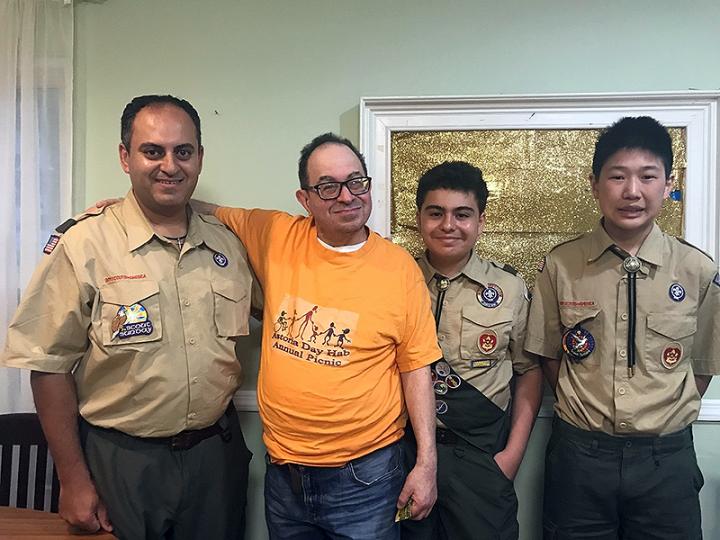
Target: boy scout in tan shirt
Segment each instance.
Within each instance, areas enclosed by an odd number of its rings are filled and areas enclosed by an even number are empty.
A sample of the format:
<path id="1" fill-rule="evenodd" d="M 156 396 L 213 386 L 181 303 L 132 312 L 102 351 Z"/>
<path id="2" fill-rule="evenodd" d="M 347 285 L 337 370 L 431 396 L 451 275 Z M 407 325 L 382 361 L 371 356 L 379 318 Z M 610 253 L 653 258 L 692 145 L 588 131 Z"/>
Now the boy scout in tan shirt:
<path id="1" fill-rule="evenodd" d="M 169 96 L 145 96 L 134 99 L 125 109 L 122 122 L 121 164 L 131 178 L 132 190 L 122 202 L 64 223 L 51 238 L 9 329 L 3 364 L 33 370 L 31 380 L 37 409 L 55 461 L 61 486 L 60 513 L 68 522 L 88 530 L 110 529 L 120 538 L 241 538 L 244 533 L 244 513 L 249 455 L 230 401 L 240 382 L 241 368 L 234 352 L 235 338 L 248 333 L 251 277 L 242 245 L 217 219 L 192 213 L 186 205 L 195 187 L 202 163 L 199 117 L 188 102 Z"/>
<path id="2" fill-rule="evenodd" d="M 667 130 L 649 117 L 624 118 L 602 133 L 596 145 L 591 186 L 604 218 L 592 232 L 553 248 L 541 267 L 533 294 L 525 348 L 544 358 L 544 371 L 556 394 L 556 417 L 547 451 L 544 509 L 545 538 L 694 540 L 701 538 L 699 491 L 703 483 L 693 448 L 691 424 L 697 418 L 701 399 L 713 375 L 720 372 L 720 281 L 715 263 L 704 253 L 683 241 L 663 233 L 654 222 L 671 189 L 672 149 Z"/>
<path id="3" fill-rule="evenodd" d="M 420 179 L 417 196 L 418 226 L 427 250 L 419 262 L 430 292 L 443 359 L 433 365 L 433 385 L 436 401 L 438 460 L 438 500 L 430 515 L 420 522 L 403 522 L 403 539 L 468 539 L 483 538 L 518 539 L 517 500 L 513 485 L 540 402 L 542 377 L 537 360 L 523 350 L 529 295 L 524 282 L 511 267 L 481 259 L 473 250 L 484 225 L 487 188 L 479 169 L 465 162 L 445 162 L 427 171 Z M 413 456 L 413 440 L 410 434 L 406 440 L 410 462 Z M 511 382 L 514 378 L 515 392 L 511 394 Z"/>

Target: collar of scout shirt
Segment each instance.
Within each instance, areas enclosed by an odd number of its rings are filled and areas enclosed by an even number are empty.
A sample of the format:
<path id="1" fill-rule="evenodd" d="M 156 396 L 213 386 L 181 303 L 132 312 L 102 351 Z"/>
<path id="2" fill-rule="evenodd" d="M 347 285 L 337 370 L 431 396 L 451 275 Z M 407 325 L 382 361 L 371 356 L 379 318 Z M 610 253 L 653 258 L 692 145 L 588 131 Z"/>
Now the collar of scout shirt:
<path id="1" fill-rule="evenodd" d="M 128 251 L 134 251 L 157 236 L 149 222 L 139 206 L 131 189 L 121 203 L 121 214 L 127 234 L 128 246 Z M 213 235 L 206 233 L 207 221 L 214 218 L 197 214 L 190 210 L 190 216 L 185 244 L 190 247 L 194 247 L 204 243 L 213 251 L 222 252 L 222 246 L 215 244 Z"/>
<path id="2" fill-rule="evenodd" d="M 653 227 L 641 246 L 636 256 L 644 262 L 657 266 L 662 266 L 665 249 L 664 236 L 658 225 L 654 222 Z M 590 234 L 590 246 L 588 254 L 588 263 L 593 262 L 600 258 L 609 248 L 616 244 L 607 233 L 602 225 L 602 221 L 600 221 Z M 641 267 L 640 273 L 647 274 L 647 267 Z M 611 253 L 612 257 L 617 256 Z"/>
<path id="3" fill-rule="evenodd" d="M 461 271 L 455 276 L 450 277 L 451 281 L 460 275 L 464 275 L 471 280 L 484 286 L 487 286 L 488 270 L 487 265 L 491 263 L 482 259 L 473 251 L 468 261 Z M 427 258 L 427 251 L 425 251 L 419 260 L 421 270 L 422 270 L 426 284 L 429 284 L 436 274 L 439 275 Z"/>

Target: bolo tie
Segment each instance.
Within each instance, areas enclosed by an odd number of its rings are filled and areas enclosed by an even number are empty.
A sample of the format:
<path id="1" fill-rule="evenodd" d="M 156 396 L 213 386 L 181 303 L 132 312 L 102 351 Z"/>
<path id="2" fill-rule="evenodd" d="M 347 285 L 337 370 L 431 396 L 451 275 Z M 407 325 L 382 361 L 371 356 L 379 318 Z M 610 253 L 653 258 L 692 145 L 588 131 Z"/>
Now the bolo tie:
<path id="1" fill-rule="evenodd" d="M 436 332 L 439 328 L 439 324 L 445 295 L 447 290 L 449 286 L 449 279 L 439 274 L 435 274 L 436 287 L 438 291 L 438 294 L 435 311 L 434 315 L 436 323 Z"/>
<path id="2" fill-rule="evenodd" d="M 627 352 L 627 367 L 628 377 L 633 377 L 636 360 L 635 355 L 636 306 L 637 295 L 636 290 L 636 285 L 637 273 L 641 267 L 641 261 L 636 257 L 623 252 L 617 245 L 610 248 L 612 252 L 622 260 L 622 266 L 627 274 L 627 293 L 628 315 Z"/>

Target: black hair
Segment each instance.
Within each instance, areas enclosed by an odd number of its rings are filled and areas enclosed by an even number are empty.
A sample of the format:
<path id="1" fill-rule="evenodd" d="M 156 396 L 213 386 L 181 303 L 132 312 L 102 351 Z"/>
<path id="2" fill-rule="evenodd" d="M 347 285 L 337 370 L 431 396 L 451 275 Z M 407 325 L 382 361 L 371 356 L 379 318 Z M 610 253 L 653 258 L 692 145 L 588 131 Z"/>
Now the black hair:
<path id="1" fill-rule="evenodd" d="M 367 168 L 364 157 L 355 147 L 350 140 L 329 132 L 316 137 L 309 143 L 302 148 L 298 164 L 298 175 L 301 187 L 304 188 L 308 187 L 308 178 L 307 167 L 310 156 L 317 148 L 325 144 L 337 144 L 346 146 L 357 156 L 362 166 L 364 175 L 367 175 Z"/>
<path id="2" fill-rule="evenodd" d="M 148 106 L 159 104 L 168 104 L 176 106 L 186 112 L 191 119 L 195 127 L 196 131 L 198 147 L 201 147 L 201 127 L 200 118 L 195 108 L 187 101 L 171 95 L 144 95 L 133 98 L 125 107 L 121 117 L 121 141 L 126 150 L 130 150 L 132 130 L 134 120 L 139 111 Z"/>
<path id="3" fill-rule="evenodd" d="M 592 170 L 595 180 L 599 179 L 602 168 L 610 157 L 620 150 L 627 149 L 638 149 L 647 151 L 659 158 L 664 165 L 666 179 L 671 174 L 673 163 L 672 140 L 666 128 L 653 118 L 646 116 L 639 117 L 625 117 L 619 120 L 601 132 L 596 142 L 592 165 Z"/>
<path id="4" fill-rule="evenodd" d="M 484 212 L 488 196 L 487 186 L 480 169 L 464 161 L 446 161 L 431 168 L 420 177 L 416 194 L 416 203 L 418 211 L 421 209 L 428 192 L 440 189 L 445 189 L 474 194 L 480 214 Z"/>

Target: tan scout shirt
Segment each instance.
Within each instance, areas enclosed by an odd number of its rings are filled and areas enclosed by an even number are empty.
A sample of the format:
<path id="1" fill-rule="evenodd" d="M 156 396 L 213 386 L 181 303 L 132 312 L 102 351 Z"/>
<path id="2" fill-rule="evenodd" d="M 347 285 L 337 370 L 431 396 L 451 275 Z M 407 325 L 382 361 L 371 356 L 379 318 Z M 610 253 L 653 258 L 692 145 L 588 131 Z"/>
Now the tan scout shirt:
<path id="1" fill-rule="evenodd" d="M 9 366 L 54 373 L 74 372 L 81 416 L 94 425 L 117 429 L 135 436 L 150 437 L 169 436 L 186 429 L 197 429 L 213 424 L 222 414 L 240 383 L 241 368 L 234 352 L 234 338 L 248 333 L 251 282 L 245 251 L 238 239 L 213 217 L 192 214 L 185 243 L 180 254 L 176 243 L 155 235 L 131 192 L 122 202 L 107 208 L 101 215 L 84 218 L 66 232 L 50 255 L 46 255 L 34 274 L 9 329 L 3 363 Z"/>
<path id="2" fill-rule="evenodd" d="M 524 282 L 521 278 L 474 254 L 459 274 L 452 278 L 445 294 L 438 331 L 438 339 L 444 358 L 465 381 L 471 384 L 501 409 L 506 410 L 510 402 L 511 394 L 509 384 L 514 372 L 521 374 L 539 367 L 535 358 L 524 351 L 523 346 L 528 308 L 528 292 Z M 428 286 L 434 314 L 437 306 L 438 290 L 434 277 L 437 273 L 424 254 L 418 262 Z M 495 308 L 482 306 L 477 296 L 487 284 L 495 284 L 502 292 L 502 300 Z"/>
<path id="3" fill-rule="evenodd" d="M 582 429 L 620 435 L 669 433 L 682 429 L 697 418 L 700 400 L 693 374 L 714 375 L 720 373 L 720 285 L 715 264 L 701 251 L 665 234 L 655 225 L 636 255 L 643 265 L 637 275 L 636 344 L 636 363 L 634 376 L 629 378 L 627 367 L 627 337 L 628 329 L 627 274 L 622 268 L 622 259 L 609 250 L 613 242 L 600 224 L 592 232 L 556 247 L 547 255 L 544 270 L 538 274 L 531 305 L 525 349 L 551 359 L 561 359 L 555 409 L 560 418 Z M 563 332 L 578 325 L 591 333 L 595 349 L 580 362 L 571 362 L 561 347 Z"/>

